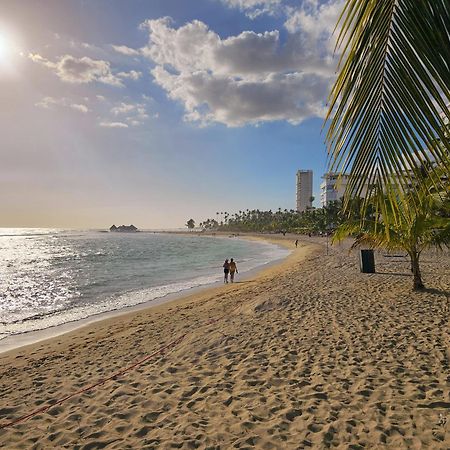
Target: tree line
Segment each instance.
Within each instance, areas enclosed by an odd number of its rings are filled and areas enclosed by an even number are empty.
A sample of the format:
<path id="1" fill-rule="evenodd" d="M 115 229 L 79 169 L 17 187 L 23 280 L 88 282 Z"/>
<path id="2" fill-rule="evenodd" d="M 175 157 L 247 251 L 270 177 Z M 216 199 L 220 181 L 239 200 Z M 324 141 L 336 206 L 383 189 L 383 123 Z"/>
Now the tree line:
<path id="1" fill-rule="evenodd" d="M 223 212 L 217 212 L 215 218 L 209 218 L 199 223 L 199 227 L 204 230 L 213 231 L 242 232 L 294 233 L 313 234 L 324 233 L 335 229 L 344 222 L 345 218 L 341 215 L 342 207 L 342 201 L 331 202 L 327 207 L 317 209 L 313 208 L 307 210 L 303 212 L 279 208 L 275 211 L 270 210 L 266 211 L 257 209 L 251 209 L 241 210 L 235 213 Z"/>

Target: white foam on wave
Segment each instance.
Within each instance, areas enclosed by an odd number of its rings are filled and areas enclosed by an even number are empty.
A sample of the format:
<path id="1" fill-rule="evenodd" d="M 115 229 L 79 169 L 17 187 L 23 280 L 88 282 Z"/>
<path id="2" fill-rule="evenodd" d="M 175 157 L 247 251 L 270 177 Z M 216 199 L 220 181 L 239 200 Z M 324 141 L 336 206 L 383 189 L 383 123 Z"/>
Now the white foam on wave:
<path id="1" fill-rule="evenodd" d="M 47 314 L 42 314 L 12 323 L 5 323 L 0 326 L 0 340 L 5 337 L 11 335 L 40 330 L 63 324 L 80 320 L 103 313 L 115 311 L 145 303 L 149 303 L 153 300 L 201 286 L 211 284 L 220 280 L 220 277 L 214 276 L 204 276 L 192 280 L 144 289 L 101 300 L 94 304 L 57 311 Z"/>

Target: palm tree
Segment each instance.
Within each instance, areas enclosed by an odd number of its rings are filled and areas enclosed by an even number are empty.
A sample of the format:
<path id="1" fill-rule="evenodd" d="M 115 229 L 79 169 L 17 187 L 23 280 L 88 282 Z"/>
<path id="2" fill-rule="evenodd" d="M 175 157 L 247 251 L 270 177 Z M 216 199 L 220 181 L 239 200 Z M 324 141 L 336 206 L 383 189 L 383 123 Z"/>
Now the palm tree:
<path id="1" fill-rule="evenodd" d="M 450 142 L 445 133 L 445 122 L 450 119 L 449 105 L 450 101 L 450 4 L 448 0 L 347 0 L 338 24 L 341 28 L 338 34 L 336 47 L 342 51 L 338 77 L 329 96 L 329 110 L 326 120 L 328 125 L 327 140 L 330 159 L 330 171 L 350 172 L 350 178 L 344 198 L 344 206 L 348 211 L 350 198 L 364 196 L 368 199 L 374 192 L 382 191 L 395 180 L 396 190 L 388 189 L 393 208 L 411 184 L 423 162 L 442 164 L 450 172 Z M 370 191 L 364 192 L 368 182 L 373 187 Z M 438 177 L 432 172 L 435 182 Z"/>
<path id="2" fill-rule="evenodd" d="M 195 227 L 195 222 L 192 218 L 187 221 L 186 225 L 190 231 L 191 230 Z"/>
<path id="3" fill-rule="evenodd" d="M 333 237 L 333 241 L 338 241 L 349 235 L 357 235 L 353 248 L 364 244 L 374 248 L 380 247 L 392 250 L 402 249 L 408 253 L 411 263 L 411 270 L 413 274 L 413 289 L 417 290 L 424 288 L 420 270 L 419 261 L 422 251 L 430 247 L 435 246 L 441 249 L 443 246 L 450 247 L 450 185 L 448 176 L 441 169 L 435 168 L 441 183 L 441 191 L 433 189 L 434 180 L 426 175 L 416 190 L 412 189 L 400 198 L 392 200 L 394 194 L 385 194 L 383 199 L 371 199 L 376 210 L 378 205 L 383 204 L 383 213 L 379 211 L 369 218 L 350 220 L 339 226 Z"/>

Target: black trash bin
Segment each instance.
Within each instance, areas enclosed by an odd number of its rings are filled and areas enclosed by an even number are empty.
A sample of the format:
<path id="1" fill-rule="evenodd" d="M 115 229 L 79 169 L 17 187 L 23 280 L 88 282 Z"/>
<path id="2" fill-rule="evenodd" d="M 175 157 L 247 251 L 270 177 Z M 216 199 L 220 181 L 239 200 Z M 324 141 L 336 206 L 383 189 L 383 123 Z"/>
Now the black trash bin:
<path id="1" fill-rule="evenodd" d="M 363 273 L 375 273 L 374 251 L 370 249 L 360 250 L 360 271 Z"/>

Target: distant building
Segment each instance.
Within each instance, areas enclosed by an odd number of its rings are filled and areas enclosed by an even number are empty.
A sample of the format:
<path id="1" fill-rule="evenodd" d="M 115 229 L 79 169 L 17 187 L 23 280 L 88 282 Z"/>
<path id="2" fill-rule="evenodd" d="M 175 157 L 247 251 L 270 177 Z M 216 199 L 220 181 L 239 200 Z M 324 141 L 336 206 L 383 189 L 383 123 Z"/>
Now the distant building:
<path id="1" fill-rule="evenodd" d="M 113 224 L 109 229 L 110 232 L 136 232 L 138 231 L 137 227 L 136 227 L 133 225 L 132 224 L 128 226 L 125 225 L 121 225 L 118 227 Z"/>
<path id="2" fill-rule="evenodd" d="M 309 208 L 312 208 L 313 182 L 313 170 L 298 170 L 296 177 L 297 181 L 296 198 L 296 208 L 298 212 L 302 212 Z"/>
<path id="3" fill-rule="evenodd" d="M 323 181 L 320 186 L 321 191 L 320 196 L 321 207 L 325 207 L 329 205 L 330 202 L 339 200 L 343 197 L 349 178 L 348 174 L 344 174 L 329 172 L 322 176 Z"/>
<path id="4" fill-rule="evenodd" d="M 322 177 L 323 181 L 320 186 L 321 191 L 320 196 L 321 207 L 327 207 L 331 202 L 339 200 L 343 197 L 348 185 L 350 181 L 350 175 L 337 172 L 327 172 Z M 372 192 L 373 186 L 366 179 L 361 188 L 359 196 L 364 197 Z M 394 173 L 387 177 L 388 181 L 390 179 L 390 185 L 394 185 L 394 183 L 398 183 L 398 176 Z"/>

